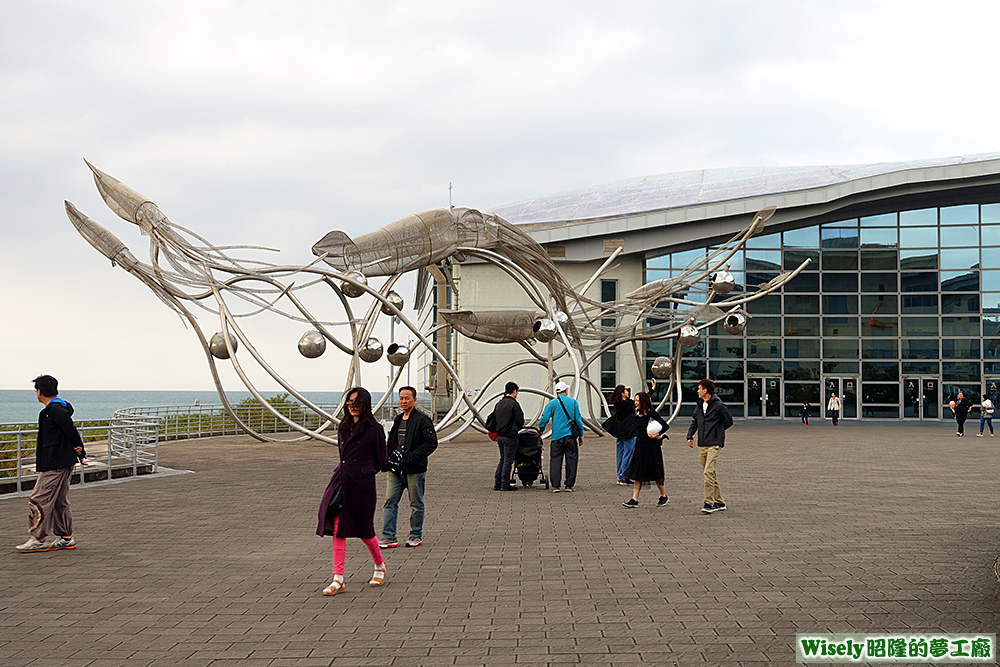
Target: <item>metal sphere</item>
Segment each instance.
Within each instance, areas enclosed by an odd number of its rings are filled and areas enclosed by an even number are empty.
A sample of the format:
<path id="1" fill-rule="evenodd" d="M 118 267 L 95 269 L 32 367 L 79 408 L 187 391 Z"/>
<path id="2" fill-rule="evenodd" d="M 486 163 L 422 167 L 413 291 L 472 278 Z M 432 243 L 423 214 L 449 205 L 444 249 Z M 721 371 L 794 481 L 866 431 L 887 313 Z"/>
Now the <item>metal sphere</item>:
<path id="1" fill-rule="evenodd" d="M 298 349 L 301 355 L 310 359 L 319 357 L 326 351 L 326 339 L 319 331 L 311 330 L 304 333 L 298 342 Z"/>
<path id="2" fill-rule="evenodd" d="M 396 308 L 401 311 L 404 306 L 404 298 L 395 291 L 390 291 L 386 296 L 386 300 Z M 381 308 L 381 312 L 386 315 L 395 315 L 387 306 L 383 301 Z"/>
<path id="3" fill-rule="evenodd" d="M 230 355 L 226 344 L 225 335 L 221 332 L 216 332 L 211 338 L 209 344 L 210 351 L 213 356 L 219 359 L 229 359 Z M 238 342 L 236 338 L 230 336 L 229 340 L 234 353 L 238 350 Z"/>
<path id="4" fill-rule="evenodd" d="M 561 327 L 565 327 L 569 322 L 570 318 L 565 312 L 561 311 L 555 311 L 554 316 L 556 321 Z"/>
<path id="5" fill-rule="evenodd" d="M 345 295 L 350 298 L 356 298 L 364 294 L 365 290 L 359 286 L 352 283 L 346 280 L 341 282 L 341 289 Z M 367 285 L 367 278 L 361 272 L 350 272 L 346 274 L 355 281 L 364 285 Z"/>
<path id="6" fill-rule="evenodd" d="M 663 379 L 668 378 L 672 375 L 674 366 L 673 360 L 664 356 L 660 356 L 655 359 L 652 365 L 651 370 L 653 376 L 659 379 Z"/>
<path id="7" fill-rule="evenodd" d="M 698 329 L 694 326 L 689 324 L 681 327 L 679 334 L 679 344 L 684 348 L 688 348 L 695 347 L 700 342 L 700 335 Z"/>
<path id="8" fill-rule="evenodd" d="M 387 349 L 387 358 L 390 363 L 395 366 L 402 366 L 406 364 L 411 354 L 410 350 L 406 345 L 402 345 L 395 343 L 391 343 Z"/>
<path id="9" fill-rule="evenodd" d="M 717 272 L 711 277 L 710 286 L 717 294 L 722 295 L 728 294 L 735 288 L 735 279 L 733 275 L 727 271 L 722 270 Z"/>
<path id="10" fill-rule="evenodd" d="M 380 341 L 376 338 L 372 337 L 367 340 L 359 350 L 359 356 L 361 360 L 368 363 L 372 363 L 379 360 L 382 356 L 383 352 L 383 347 Z"/>
<path id="11" fill-rule="evenodd" d="M 533 327 L 533 331 L 535 339 L 541 342 L 546 343 L 552 341 L 559 334 L 554 321 L 544 318 L 536 321 Z"/>
<path id="12" fill-rule="evenodd" d="M 723 318 L 723 326 L 727 332 L 734 335 L 741 334 L 744 330 L 746 326 L 747 320 L 745 315 L 741 313 L 732 313 Z"/>

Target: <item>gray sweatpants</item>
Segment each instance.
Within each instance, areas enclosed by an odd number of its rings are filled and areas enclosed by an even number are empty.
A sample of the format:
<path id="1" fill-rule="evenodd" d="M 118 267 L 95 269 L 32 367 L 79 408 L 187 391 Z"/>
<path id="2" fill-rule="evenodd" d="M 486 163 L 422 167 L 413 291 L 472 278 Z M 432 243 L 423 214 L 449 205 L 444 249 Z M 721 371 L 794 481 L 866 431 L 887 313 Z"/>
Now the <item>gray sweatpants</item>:
<path id="1" fill-rule="evenodd" d="M 49 535 L 68 537 L 73 535 L 72 516 L 68 495 L 72 467 L 62 469 L 40 472 L 29 500 L 29 533 L 37 539 L 43 541 Z"/>

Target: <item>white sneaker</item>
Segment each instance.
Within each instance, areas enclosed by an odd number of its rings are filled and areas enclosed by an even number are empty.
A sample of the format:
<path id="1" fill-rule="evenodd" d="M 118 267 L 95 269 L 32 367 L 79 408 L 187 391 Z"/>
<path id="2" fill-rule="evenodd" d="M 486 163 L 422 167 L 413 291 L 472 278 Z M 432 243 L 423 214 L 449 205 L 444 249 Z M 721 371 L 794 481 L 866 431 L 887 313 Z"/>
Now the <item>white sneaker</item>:
<path id="1" fill-rule="evenodd" d="M 41 541 L 32 536 L 24 543 L 15 547 L 18 551 L 23 552 L 45 551 L 49 550 L 50 547 L 47 542 Z"/>

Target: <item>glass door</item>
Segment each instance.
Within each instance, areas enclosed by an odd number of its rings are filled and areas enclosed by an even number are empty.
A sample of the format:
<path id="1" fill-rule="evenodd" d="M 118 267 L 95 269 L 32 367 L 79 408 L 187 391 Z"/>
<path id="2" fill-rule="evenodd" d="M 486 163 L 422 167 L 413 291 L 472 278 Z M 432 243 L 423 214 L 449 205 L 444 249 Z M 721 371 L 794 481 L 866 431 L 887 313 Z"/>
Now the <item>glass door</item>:
<path id="1" fill-rule="evenodd" d="M 781 418 L 781 404 L 782 398 L 780 377 L 774 376 L 747 376 L 746 404 L 747 418 Z"/>
<path id="2" fill-rule="evenodd" d="M 782 399 L 780 378 L 776 377 L 767 377 L 765 380 L 765 393 L 764 402 L 765 416 L 769 418 L 779 418 L 782 416 L 781 411 L 781 403 Z"/>
<path id="3" fill-rule="evenodd" d="M 925 378 L 920 379 L 923 387 L 922 406 L 922 419 L 940 419 L 939 388 L 939 382 L 937 378 Z"/>
<path id="4" fill-rule="evenodd" d="M 842 407 L 841 418 L 846 419 L 857 419 L 858 415 L 858 383 L 856 378 L 850 377 L 841 379 L 841 384 L 842 394 L 840 394 L 842 401 Z"/>
<path id="5" fill-rule="evenodd" d="M 746 408 L 746 413 L 748 418 L 763 418 L 764 379 L 760 377 L 747 377 Z"/>
<path id="6" fill-rule="evenodd" d="M 936 420 L 940 418 L 939 394 L 939 380 L 935 377 L 904 377 L 902 381 L 903 395 L 903 418 L 907 420 Z"/>

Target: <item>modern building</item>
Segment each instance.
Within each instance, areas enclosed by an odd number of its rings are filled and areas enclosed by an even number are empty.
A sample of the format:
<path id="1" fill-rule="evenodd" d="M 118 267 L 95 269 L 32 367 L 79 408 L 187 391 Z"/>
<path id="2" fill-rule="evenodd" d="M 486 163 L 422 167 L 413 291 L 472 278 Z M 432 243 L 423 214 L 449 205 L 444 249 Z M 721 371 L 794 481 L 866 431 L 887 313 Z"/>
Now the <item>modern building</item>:
<path id="1" fill-rule="evenodd" d="M 508 205 L 490 211 L 517 225 L 542 245 L 571 284 L 583 283 L 618 245 L 625 249 L 615 268 L 593 285 L 588 296 L 611 301 L 643 284 L 675 275 L 744 228 L 755 212 L 770 205 L 778 207 L 763 233 L 750 239 L 730 264 L 740 290 L 751 290 L 810 258 L 811 264 L 781 290 L 750 303 L 746 332 L 736 337 L 713 325 L 698 345 L 683 352 L 684 413 L 692 409 L 697 380 L 711 376 L 735 417 L 783 419 L 797 417 L 804 401 L 820 417 L 833 390 L 843 399 L 843 419 L 943 420 L 952 417 L 947 404 L 960 389 L 974 401 L 1000 393 L 1000 153 L 955 158 L 846 166 L 714 169 L 633 179 Z M 528 302 L 521 291 L 489 264 L 464 262 L 442 267 L 458 285 L 458 296 L 440 291 L 451 307 L 486 309 L 525 307 Z M 526 353 L 519 345 L 487 345 L 449 334 L 449 353 L 466 387 L 477 387 L 496 371 Z M 606 391 L 621 382 L 634 387 L 641 382 L 631 346 L 623 346 L 601 358 L 599 383 Z M 438 295 L 429 272 L 419 279 L 418 304 L 427 323 L 433 320 Z M 643 345 L 646 376 L 653 358 L 674 353 L 670 340 Z M 526 385 L 545 386 L 545 369 L 534 367 L 517 378 Z"/>

